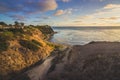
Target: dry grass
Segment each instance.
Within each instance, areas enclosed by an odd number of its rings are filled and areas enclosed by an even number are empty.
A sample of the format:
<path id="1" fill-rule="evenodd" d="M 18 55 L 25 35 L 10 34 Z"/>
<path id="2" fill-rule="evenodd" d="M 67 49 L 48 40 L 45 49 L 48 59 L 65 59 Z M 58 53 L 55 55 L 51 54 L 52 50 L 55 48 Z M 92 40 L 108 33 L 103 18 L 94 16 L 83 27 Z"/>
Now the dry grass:
<path id="1" fill-rule="evenodd" d="M 54 47 L 47 44 L 46 41 L 43 40 L 44 34 L 41 33 L 43 32 L 39 32 L 41 31 L 35 28 L 29 28 L 30 27 L 24 29 L 16 29 L 18 30 L 12 29 L 8 29 L 8 31 L 6 32 L 2 31 L 1 30 L 0 35 L 2 35 L 4 36 L 2 37 L 0 36 L 0 41 L 2 41 L 2 42 L 0 46 L 0 50 L 3 50 L 0 53 L 0 80 L 7 80 L 11 77 L 13 77 L 17 74 L 21 72 L 21 70 L 22 70 L 32 65 L 33 65 L 40 60 L 50 55 L 50 54 L 54 49 Z M 6 43 L 10 45 L 7 45 L 7 46 L 2 43 L 4 42 L 8 42 Z M 11 35 L 12 36 L 10 36 L 7 35 Z M 7 37 L 5 36 L 9 36 L 8 37 Z M 4 35 L 2 34 L 6 34 Z M 3 40 L 4 39 L 6 40 Z"/>

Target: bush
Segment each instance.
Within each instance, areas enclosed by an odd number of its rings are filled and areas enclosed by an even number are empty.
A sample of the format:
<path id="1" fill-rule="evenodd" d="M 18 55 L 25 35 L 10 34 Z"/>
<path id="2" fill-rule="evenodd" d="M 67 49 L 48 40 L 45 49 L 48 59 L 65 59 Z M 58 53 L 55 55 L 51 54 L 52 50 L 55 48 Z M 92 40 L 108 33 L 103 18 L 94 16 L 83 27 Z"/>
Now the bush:
<path id="1" fill-rule="evenodd" d="M 33 51 L 38 51 L 39 47 L 38 45 L 31 41 L 27 40 L 20 40 L 20 44 L 24 47 L 29 49 Z"/>
<path id="2" fill-rule="evenodd" d="M 56 45 L 52 43 L 48 42 L 47 41 L 47 45 L 54 48 L 56 47 Z"/>
<path id="3" fill-rule="evenodd" d="M 33 39 L 32 42 L 36 44 L 36 45 L 43 46 L 43 44 L 39 42 L 38 41 Z"/>
<path id="4" fill-rule="evenodd" d="M 0 41 L 4 41 L 5 43 L 5 41 L 13 39 L 14 34 L 12 32 L 8 31 L 3 31 L 5 32 L 0 33 Z"/>
<path id="5" fill-rule="evenodd" d="M 54 33 L 53 29 L 49 26 L 48 25 L 45 25 L 41 26 L 36 26 L 34 27 L 38 29 L 44 34 L 50 34 Z"/>
<path id="6" fill-rule="evenodd" d="M 23 29 L 19 29 L 15 28 L 16 29 L 12 28 L 10 28 L 6 30 L 13 32 L 14 34 L 19 33 L 24 33 Z"/>
<path id="7" fill-rule="evenodd" d="M 0 51 L 6 51 L 8 48 L 8 43 L 6 42 L 0 42 Z"/>

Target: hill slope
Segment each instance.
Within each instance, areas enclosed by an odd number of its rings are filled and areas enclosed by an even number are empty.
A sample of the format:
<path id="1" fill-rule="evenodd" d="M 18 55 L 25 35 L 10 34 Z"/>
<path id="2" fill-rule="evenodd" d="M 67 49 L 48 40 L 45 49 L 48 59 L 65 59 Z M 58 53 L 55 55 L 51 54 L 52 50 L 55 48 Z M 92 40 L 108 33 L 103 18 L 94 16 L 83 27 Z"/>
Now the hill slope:
<path id="1" fill-rule="evenodd" d="M 36 27 L 27 27 L 23 29 L 19 28 L 19 29 L 12 28 L 4 29 L 0 29 L 0 80 L 6 80 L 10 78 L 10 77 L 14 77 L 17 74 L 21 72 L 21 70 L 22 70 L 32 65 L 40 60 L 45 58 L 45 57 L 49 56 L 51 52 L 55 49 L 55 45 L 54 45 L 51 43 L 46 41 L 45 39 L 49 39 L 47 38 L 51 36 L 50 35 L 54 33 L 50 26 L 44 26 L 42 27 L 38 26 Z"/>

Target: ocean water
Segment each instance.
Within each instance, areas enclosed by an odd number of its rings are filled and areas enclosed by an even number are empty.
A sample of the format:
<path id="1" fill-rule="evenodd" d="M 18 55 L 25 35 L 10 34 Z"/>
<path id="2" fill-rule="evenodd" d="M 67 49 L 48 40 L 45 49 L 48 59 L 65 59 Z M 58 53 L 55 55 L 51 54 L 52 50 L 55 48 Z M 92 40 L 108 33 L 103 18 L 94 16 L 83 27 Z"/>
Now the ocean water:
<path id="1" fill-rule="evenodd" d="M 120 42 L 120 27 L 53 27 L 53 30 L 58 33 L 54 34 L 54 35 L 51 40 L 53 42 L 63 44 L 78 45 L 83 45 L 88 43 L 92 41 L 104 41 L 117 42 L 115 41 Z"/>

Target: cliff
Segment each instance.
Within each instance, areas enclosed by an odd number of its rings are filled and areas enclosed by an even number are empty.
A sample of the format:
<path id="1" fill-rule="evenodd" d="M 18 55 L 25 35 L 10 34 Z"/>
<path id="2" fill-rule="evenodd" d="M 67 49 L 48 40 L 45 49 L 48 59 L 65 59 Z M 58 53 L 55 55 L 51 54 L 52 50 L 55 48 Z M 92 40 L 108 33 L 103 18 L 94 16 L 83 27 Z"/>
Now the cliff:
<path id="1" fill-rule="evenodd" d="M 91 43 L 84 45 L 76 45 L 71 47 L 71 48 L 72 49 L 65 53 L 65 54 L 62 59 L 56 58 L 58 59 L 54 60 L 54 68 L 53 66 L 46 76 L 44 80 L 119 80 L 120 78 L 119 73 L 120 75 L 120 51 L 120 43 L 118 42 L 91 42 Z M 59 57 L 61 57 L 60 55 Z"/>
<path id="2" fill-rule="evenodd" d="M 54 32 L 50 26 L 40 26 L 30 27 L 28 26 L 24 28 L 13 28 L 1 29 L 0 32 L 0 80 L 7 80 L 19 73 L 30 66 L 35 64 L 37 62 L 45 58 L 51 54 L 54 50 L 56 46 L 56 45 L 53 44 L 45 40 L 49 36 L 53 34 Z"/>

